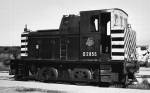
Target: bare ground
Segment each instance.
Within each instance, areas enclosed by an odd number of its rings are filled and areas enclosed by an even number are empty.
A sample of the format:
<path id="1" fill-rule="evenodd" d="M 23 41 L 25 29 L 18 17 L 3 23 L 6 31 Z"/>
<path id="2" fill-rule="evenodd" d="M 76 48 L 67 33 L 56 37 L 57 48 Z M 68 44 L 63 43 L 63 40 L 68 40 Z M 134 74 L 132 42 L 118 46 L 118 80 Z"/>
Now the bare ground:
<path id="1" fill-rule="evenodd" d="M 117 88 L 109 88 L 93 86 L 82 86 L 76 85 L 62 84 L 46 83 L 39 82 L 35 81 L 17 81 L 13 80 L 12 76 L 8 75 L 8 72 L 2 71 L 4 72 L 0 72 L 0 93 L 150 93 L 150 90 L 134 89 Z M 137 74 L 139 82 L 140 82 L 140 76 L 144 74 L 142 73 L 145 73 L 145 75 L 150 75 L 150 68 L 148 69 L 141 68 L 140 71 L 141 72 Z"/>

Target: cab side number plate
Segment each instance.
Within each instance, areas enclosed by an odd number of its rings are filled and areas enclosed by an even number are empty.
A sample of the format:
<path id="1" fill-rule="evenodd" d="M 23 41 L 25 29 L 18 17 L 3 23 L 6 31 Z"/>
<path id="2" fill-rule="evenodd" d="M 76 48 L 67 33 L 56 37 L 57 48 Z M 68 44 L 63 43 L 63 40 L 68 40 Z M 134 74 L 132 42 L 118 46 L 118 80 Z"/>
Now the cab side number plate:
<path id="1" fill-rule="evenodd" d="M 97 52 L 83 52 L 82 55 L 85 56 L 97 56 Z"/>

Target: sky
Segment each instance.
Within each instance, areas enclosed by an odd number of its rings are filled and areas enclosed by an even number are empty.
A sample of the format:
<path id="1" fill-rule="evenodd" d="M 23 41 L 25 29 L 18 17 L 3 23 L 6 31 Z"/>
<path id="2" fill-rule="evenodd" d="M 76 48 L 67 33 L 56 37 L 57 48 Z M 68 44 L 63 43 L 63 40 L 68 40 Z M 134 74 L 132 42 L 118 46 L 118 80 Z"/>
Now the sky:
<path id="1" fill-rule="evenodd" d="M 60 24 L 61 19 L 63 15 L 74 14 L 79 14 L 80 11 L 93 10 L 105 9 L 114 8 L 118 8 L 122 9 L 127 12 L 129 16 L 128 20 L 131 25 L 132 25 L 132 29 L 136 31 L 137 35 L 137 45 L 150 45 L 150 0 L 0 0 L 0 46 L 16 46 L 20 45 L 21 36 L 20 38 L 20 36 L 24 29 L 26 23 L 28 25 L 28 29 L 35 31 L 35 30 L 44 29 L 58 29 Z"/>

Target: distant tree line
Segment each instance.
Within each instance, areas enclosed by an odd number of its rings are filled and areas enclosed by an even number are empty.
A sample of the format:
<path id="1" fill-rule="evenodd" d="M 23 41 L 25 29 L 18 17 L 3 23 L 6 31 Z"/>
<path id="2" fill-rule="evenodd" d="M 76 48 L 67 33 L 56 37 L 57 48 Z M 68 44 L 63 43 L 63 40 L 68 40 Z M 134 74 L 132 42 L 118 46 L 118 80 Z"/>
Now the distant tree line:
<path id="1" fill-rule="evenodd" d="M 7 66 L 8 64 L 9 66 L 10 60 L 15 59 L 19 59 L 20 57 L 20 47 L 18 46 L 0 46 L 0 62 L 4 62 L 2 63 Z"/>

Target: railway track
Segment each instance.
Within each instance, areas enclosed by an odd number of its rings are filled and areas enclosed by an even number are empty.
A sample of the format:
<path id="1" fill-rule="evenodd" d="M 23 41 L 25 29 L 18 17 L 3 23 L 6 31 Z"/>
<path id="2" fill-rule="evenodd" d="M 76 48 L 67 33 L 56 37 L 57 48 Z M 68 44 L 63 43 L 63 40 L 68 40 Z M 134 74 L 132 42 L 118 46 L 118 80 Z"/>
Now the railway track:
<path id="1" fill-rule="evenodd" d="M 138 83 L 140 83 L 144 80 L 146 79 L 149 83 L 150 81 L 150 68 L 142 68 L 144 67 L 140 68 L 139 74 L 138 72 L 136 75 L 136 77 L 138 81 Z M 9 75 L 9 72 L 7 71 L 0 71 L 0 80 L 13 80 L 13 75 Z"/>
<path id="2" fill-rule="evenodd" d="M 150 92 L 150 90 L 145 90 L 133 89 L 117 88 L 108 87 L 110 88 L 103 87 L 91 86 L 85 85 L 87 86 L 75 85 L 62 84 L 46 83 L 31 81 L 15 81 L 12 76 L 8 74 L 8 71 L 4 71 L 6 72 L 0 72 L 0 93 L 19 93 L 15 91 L 17 90 L 22 91 L 27 92 L 25 93 L 30 93 L 35 92 L 40 93 L 42 91 L 54 91 L 49 93 L 78 93 L 76 92 L 81 93 L 100 93 L 98 92 L 110 93 L 111 90 L 111 93 L 113 93 L 114 90 L 114 93 L 136 93 L 134 92 L 139 93 L 146 93 Z M 138 83 L 142 82 L 142 80 L 143 78 L 148 80 L 149 82 L 150 80 L 150 75 L 149 71 L 150 73 L 150 67 L 149 69 L 145 68 L 142 68 L 138 74 L 136 74 L 136 75 L 138 82 Z M 31 91 L 24 91 L 25 90 L 33 90 Z M 143 73 L 148 73 L 144 75 Z M 1 90 L 2 89 L 4 90 Z M 33 91 L 34 90 L 36 91 Z M 14 91 L 16 92 L 13 92 Z"/>

